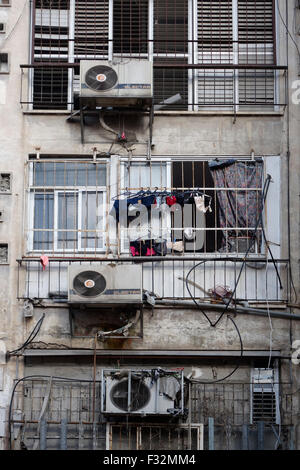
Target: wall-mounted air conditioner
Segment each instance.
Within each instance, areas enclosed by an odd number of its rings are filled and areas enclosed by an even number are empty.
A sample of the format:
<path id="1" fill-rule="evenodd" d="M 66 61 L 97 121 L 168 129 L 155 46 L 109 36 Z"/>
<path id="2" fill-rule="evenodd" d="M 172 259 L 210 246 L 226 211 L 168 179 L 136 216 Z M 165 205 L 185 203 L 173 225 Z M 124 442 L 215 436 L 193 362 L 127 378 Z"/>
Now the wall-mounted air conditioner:
<path id="1" fill-rule="evenodd" d="M 103 265 L 96 267 L 89 265 L 70 265 L 68 272 L 68 302 L 75 304 L 106 304 L 110 305 L 119 304 L 135 304 L 137 305 L 142 303 L 142 277 L 141 266 L 133 265 Z"/>
<path id="2" fill-rule="evenodd" d="M 184 414 L 183 395 L 183 371 L 178 372 L 166 371 L 162 369 L 153 369 L 151 370 L 102 370 L 102 377 L 101 412 L 111 414 L 158 415 L 178 416 Z"/>
<path id="3" fill-rule="evenodd" d="M 141 105 L 150 105 L 153 97 L 153 67 L 152 62 L 145 60 L 125 59 L 121 62 L 82 60 L 80 63 L 80 99 L 88 104 L 93 103 L 100 106 L 118 106 Z"/>

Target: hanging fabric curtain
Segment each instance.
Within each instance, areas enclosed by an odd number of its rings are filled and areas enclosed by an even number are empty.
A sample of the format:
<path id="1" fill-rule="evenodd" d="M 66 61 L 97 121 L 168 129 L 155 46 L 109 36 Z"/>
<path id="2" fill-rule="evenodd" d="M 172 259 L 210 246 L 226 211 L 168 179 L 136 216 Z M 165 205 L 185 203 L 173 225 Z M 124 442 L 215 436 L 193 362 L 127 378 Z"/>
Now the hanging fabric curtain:
<path id="1" fill-rule="evenodd" d="M 262 194 L 263 164 L 262 160 L 247 162 L 238 162 L 234 160 L 229 160 L 225 162 L 211 162 L 209 166 L 213 177 L 219 204 L 219 227 L 223 229 L 221 247 L 219 251 L 224 252 L 246 252 L 250 243 L 252 243 L 256 225 L 259 219 L 262 205 Z M 260 251 L 261 243 L 261 222 L 256 233 L 257 250 Z M 253 251 L 255 251 L 255 247 L 253 242 Z"/>

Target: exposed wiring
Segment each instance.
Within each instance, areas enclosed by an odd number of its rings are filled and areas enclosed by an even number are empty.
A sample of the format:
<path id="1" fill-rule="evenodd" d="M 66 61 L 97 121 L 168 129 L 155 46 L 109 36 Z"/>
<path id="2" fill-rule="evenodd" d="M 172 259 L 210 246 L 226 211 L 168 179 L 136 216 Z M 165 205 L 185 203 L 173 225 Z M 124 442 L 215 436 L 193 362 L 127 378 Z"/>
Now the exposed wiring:
<path id="1" fill-rule="evenodd" d="M 299 57 L 299 62 L 300 60 L 300 52 L 299 48 L 290 31 L 289 30 L 288 26 L 284 20 L 282 16 L 278 0 L 276 0 L 276 3 L 278 14 L 285 28 L 287 33 L 294 44 L 297 50 Z"/>
<path id="2" fill-rule="evenodd" d="M 45 317 L 45 313 L 43 313 L 42 317 L 39 319 L 32 331 L 27 339 L 23 344 L 23 345 L 16 349 L 12 351 L 8 351 L 7 354 L 10 355 L 14 355 L 18 352 L 22 350 L 31 343 L 32 343 L 35 338 L 39 332 Z"/>
<path id="3" fill-rule="evenodd" d="M 29 0 L 25 0 L 23 7 L 19 16 L 16 22 L 7 35 L 3 40 L 1 43 L 0 48 L 1 51 L 3 47 L 2 47 L 10 37 L 14 31 L 21 19 L 24 13 L 26 5 L 27 5 L 28 1 Z"/>
<path id="4" fill-rule="evenodd" d="M 83 379 L 79 379 L 63 377 L 44 375 L 33 375 L 29 376 L 26 376 L 21 378 L 16 381 L 13 388 L 9 406 L 8 422 L 9 434 L 9 445 L 10 451 L 12 447 L 11 444 L 11 423 L 12 407 L 14 396 L 16 389 L 19 384 L 20 383 L 26 380 L 31 380 L 38 379 L 36 380 L 47 379 L 52 379 L 66 381 L 76 382 L 80 382 L 93 383 L 93 380 Z M 96 380 L 96 382 L 101 382 Z"/>
<path id="5" fill-rule="evenodd" d="M 268 368 L 269 370 L 271 366 L 272 354 L 273 334 L 273 327 L 272 320 L 270 315 L 270 311 L 268 293 L 268 259 L 267 257 L 266 270 L 265 283 L 266 297 L 267 309 L 270 327 L 270 331 L 269 344 L 270 342 L 269 353 Z"/>
<path id="6" fill-rule="evenodd" d="M 234 326 L 237 332 L 239 338 L 240 344 L 240 355 L 238 364 L 235 367 L 229 374 L 222 378 L 214 381 L 202 381 L 197 379 L 191 380 L 193 379 L 186 379 L 193 383 L 213 384 L 224 381 L 225 380 L 232 376 L 239 368 L 240 367 L 243 356 L 244 350 L 242 338 L 239 330 L 235 322 L 230 315 L 226 316 L 230 319 Z"/>
<path id="7" fill-rule="evenodd" d="M 264 206 L 271 179 L 271 175 L 268 175 L 263 187 L 261 205 L 261 209 L 250 244 L 244 258 L 238 277 L 236 281 L 235 286 L 227 303 L 223 311 L 220 315 L 218 319 L 213 323 L 205 312 L 200 306 L 191 292 L 188 285 L 188 279 L 192 271 L 193 271 L 202 264 L 206 262 L 203 261 L 192 267 L 188 273 L 185 279 L 186 287 L 188 291 L 190 296 L 197 307 L 202 313 L 208 322 L 211 327 L 216 327 L 221 320 L 228 309 L 231 302 L 234 296 L 249 253 L 255 241 L 258 228 L 262 220 Z M 223 381 L 228 378 L 232 376 L 240 366 L 241 361 L 243 356 L 243 343 L 240 332 L 236 324 L 230 315 L 226 316 L 231 320 L 237 332 L 240 342 L 240 349 L 241 353 L 239 362 L 233 370 L 226 376 L 216 381 L 210 382 L 211 384 Z"/>

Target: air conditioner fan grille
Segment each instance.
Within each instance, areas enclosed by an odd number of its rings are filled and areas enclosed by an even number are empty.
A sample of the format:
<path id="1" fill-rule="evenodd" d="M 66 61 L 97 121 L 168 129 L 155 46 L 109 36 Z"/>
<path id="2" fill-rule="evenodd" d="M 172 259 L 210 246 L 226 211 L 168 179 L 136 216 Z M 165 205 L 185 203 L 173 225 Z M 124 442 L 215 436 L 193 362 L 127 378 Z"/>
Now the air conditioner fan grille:
<path id="1" fill-rule="evenodd" d="M 141 379 L 132 378 L 131 381 L 130 406 L 128 410 L 128 394 L 129 384 L 128 379 L 123 380 L 115 384 L 112 388 L 110 394 L 110 398 L 113 404 L 118 408 L 123 411 L 132 412 L 140 410 L 148 404 L 150 400 L 150 392 L 149 387 L 146 386 Z"/>
<path id="2" fill-rule="evenodd" d="M 114 69 L 108 66 L 102 65 L 98 65 L 91 68 L 86 72 L 85 79 L 86 85 L 90 88 L 96 91 L 106 91 L 111 89 L 118 83 L 118 78 L 117 74 Z"/>
<path id="3" fill-rule="evenodd" d="M 106 280 L 104 276 L 100 273 L 96 271 L 83 271 L 76 276 L 73 281 L 73 287 L 77 294 L 86 297 L 91 297 L 99 295 L 103 293 L 106 288 Z"/>

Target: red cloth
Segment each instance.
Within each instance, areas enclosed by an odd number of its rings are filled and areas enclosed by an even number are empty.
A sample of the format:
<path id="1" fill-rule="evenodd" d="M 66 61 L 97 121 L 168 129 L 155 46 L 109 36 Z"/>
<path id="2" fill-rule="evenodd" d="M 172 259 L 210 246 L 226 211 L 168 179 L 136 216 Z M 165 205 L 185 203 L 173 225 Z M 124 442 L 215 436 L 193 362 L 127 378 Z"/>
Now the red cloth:
<path id="1" fill-rule="evenodd" d="M 172 197 L 167 197 L 166 200 L 166 202 L 168 206 L 172 206 L 172 205 L 176 204 L 177 201 L 176 196 L 170 196 Z"/>
<path id="2" fill-rule="evenodd" d="M 48 265 L 49 261 L 48 257 L 46 255 L 42 255 L 40 258 L 40 261 L 42 265 L 43 269 L 44 271 L 47 265 Z"/>

